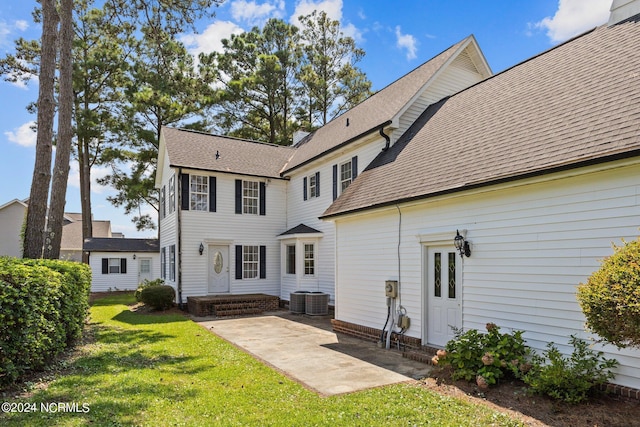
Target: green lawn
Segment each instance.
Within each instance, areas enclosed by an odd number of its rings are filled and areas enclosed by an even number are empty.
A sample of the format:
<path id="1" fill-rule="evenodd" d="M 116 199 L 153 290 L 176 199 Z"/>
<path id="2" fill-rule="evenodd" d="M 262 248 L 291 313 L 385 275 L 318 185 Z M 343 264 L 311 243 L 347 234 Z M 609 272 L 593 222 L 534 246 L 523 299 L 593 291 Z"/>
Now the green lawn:
<path id="1" fill-rule="evenodd" d="M 126 306 L 134 300 L 128 295 L 118 295 L 96 301 L 91 309 L 91 327 L 96 335 L 96 342 L 83 347 L 81 356 L 72 362 L 68 373 L 51 382 L 47 389 L 35 391 L 31 398 L 9 402 L 35 404 L 36 412 L 0 414 L 0 425 L 7 426 L 183 426 L 375 426 L 379 425 L 414 426 L 511 426 L 520 424 L 503 414 L 493 412 L 486 408 L 434 393 L 417 385 L 395 385 L 351 394 L 325 398 L 321 397 L 266 366 L 180 315 L 153 315 L 132 313 Z M 43 412 L 39 404 L 50 405 L 57 402 L 77 403 L 77 412 Z"/>

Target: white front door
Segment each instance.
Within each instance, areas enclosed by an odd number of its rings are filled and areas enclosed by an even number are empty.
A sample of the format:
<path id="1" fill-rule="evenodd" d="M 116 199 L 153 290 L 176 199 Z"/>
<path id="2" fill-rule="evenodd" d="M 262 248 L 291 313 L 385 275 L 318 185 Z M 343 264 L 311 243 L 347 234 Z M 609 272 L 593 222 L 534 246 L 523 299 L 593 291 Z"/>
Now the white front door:
<path id="1" fill-rule="evenodd" d="M 230 291 L 229 257 L 229 246 L 224 246 L 210 245 L 208 248 L 208 260 L 209 264 L 208 273 L 208 290 L 209 294 L 227 293 Z"/>
<path id="2" fill-rule="evenodd" d="M 138 257 L 138 282 L 141 283 L 145 280 L 151 281 L 153 279 L 152 268 L 152 258 L 148 257 Z"/>
<path id="3" fill-rule="evenodd" d="M 427 279 L 427 343 L 435 346 L 442 347 L 454 336 L 451 326 L 458 328 L 462 327 L 462 312 L 461 308 L 462 294 L 462 261 L 454 247 L 428 247 L 426 263 Z"/>

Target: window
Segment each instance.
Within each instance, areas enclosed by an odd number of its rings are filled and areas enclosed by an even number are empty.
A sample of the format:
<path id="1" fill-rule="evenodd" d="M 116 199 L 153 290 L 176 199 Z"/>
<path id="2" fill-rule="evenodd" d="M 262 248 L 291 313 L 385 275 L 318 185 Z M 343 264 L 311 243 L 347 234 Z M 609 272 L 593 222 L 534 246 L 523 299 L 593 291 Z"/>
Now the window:
<path id="1" fill-rule="evenodd" d="M 208 211 L 209 209 L 208 196 L 209 192 L 208 187 L 208 176 L 190 175 L 190 209 L 198 211 Z"/>
<path id="2" fill-rule="evenodd" d="M 151 260 L 149 259 L 140 259 L 140 273 L 143 274 L 149 274 L 151 271 Z"/>
<path id="3" fill-rule="evenodd" d="M 162 279 L 166 279 L 166 247 L 161 248 L 161 254 L 160 258 L 161 268 L 160 274 Z"/>
<path id="4" fill-rule="evenodd" d="M 169 204 L 168 208 L 169 214 L 170 214 L 175 211 L 176 200 L 175 195 L 175 175 L 174 175 L 170 177 L 169 184 Z"/>
<path id="5" fill-rule="evenodd" d="M 253 181 L 243 181 L 243 200 L 242 198 L 243 206 L 243 214 L 258 214 L 259 194 L 259 182 Z"/>
<path id="6" fill-rule="evenodd" d="M 317 197 L 317 192 L 316 194 L 317 186 L 317 182 L 316 175 L 313 175 L 309 177 L 309 197 L 312 198 Z"/>
<path id="7" fill-rule="evenodd" d="M 350 184 L 352 180 L 352 165 L 351 161 L 349 161 L 340 165 L 340 192 L 342 193 Z"/>
<path id="8" fill-rule="evenodd" d="M 243 273 L 242 275 L 244 279 L 249 279 L 258 277 L 259 257 L 259 246 L 243 246 Z"/>
<path id="9" fill-rule="evenodd" d="M 171 281 L 175 281 L 176 276 L 175 275 L 175 249 L 176 249 L 175 245 L 171 245 L 169 248 L 169 278 Z"/>
<path id="10" fill-rule="evenodd" d="M 165 197 L 166 186 L 163 186 L 160 193 L 160 198 L 159 202 L 160 206 L 160 219 L 166 217 Z"/>
<path id="11" fill-rule="evenodd" d="M 109 274 L 120 274 L 121 270 L 121 259 L 119 258 L 109 258 Z"/>
<path id="12" fill-rule="evenodd" d="M 296 273 L 296 269 L 295 267 L 296 261 L 295 256 L 296 258 L 296 246 L 294 245 L 287 245 L 286 248 L 286 274 L 292 274 L 292 275 Z"/>
<path id="13" fill-rule="evenodd" d="M 315 250 L 314 244 L 304 244 L 304 275 L 315 275 L 315 258 L 314 254 Z"/>

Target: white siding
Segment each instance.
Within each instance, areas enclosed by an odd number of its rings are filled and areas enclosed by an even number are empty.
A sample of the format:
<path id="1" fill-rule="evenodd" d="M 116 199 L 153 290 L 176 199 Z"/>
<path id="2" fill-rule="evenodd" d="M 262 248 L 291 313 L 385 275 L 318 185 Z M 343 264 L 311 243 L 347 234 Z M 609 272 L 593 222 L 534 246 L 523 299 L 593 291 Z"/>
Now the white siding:
<path id="1" fill-rule="evenodd" d="M 230 259 L 230 290 L 231 294 L 262 293 L 280 296 L 280 243 L 276 237 L 286 230 L 286 181 L 282 180 L 251 177 L 231 174 L 218 174 L 185 170 L 182 172 L 197 175 L 216 176 L 217 207 L 216 212 L 192 211 L 182 211 L 181 225 L 182 259 L 182 296 L 185 303 L 188 296 L 200 296 L 208 294 L 208 260 L 207 247 L 209 243 L 222 242 L 229 245 Z M 266 215 L 235 214 L 235 179 L 266 182 Z M 266 246 L 266 279 L 253 279 L 235 280 L 235 245 L 247 245 Z M 203 255 L 199 255 L 198 248 L 202 242 L 205 249 Z"/>
<path id="2" fill-rule="evenodd" d="M 133 259 L 134 252 L 90 252 L 89 265 L 92 272 L 92 279 L 91 292 L 100 292 L 126 290 L 133 290 L 137 289 L 139 282 L 138 259 Z M 127 271 L 126 274 L 102 274 L 102 258 L 126 258 Z M 151 258 L 152 275 L 152 279 L 159 279 L 159 268 L 160 258 L 158 253 L 136 252 L 136 257 L 146 257 Z"/>
<path id="3" fill-rule="evenodd" d="M 401 136 L 424 111 L 428 106 L 446 97 L 454 94 L 477 83 L 483 79 L 482 75 L 477 71 L 468 52 L 471 47 L 467 47 L 463 52 L 459 54 L 445 70 L 439 75 L 436 78 L 419 98 L 406 110 L 400 119 L 398 132 L 393 133 Z"/>
<path id="4" fill-rule="evenodd" d="M 162 170 L 157 172 L 161 174 L 161 189 L 163 185 L 167 189 L 165 190 L 166 198 L 166 217 L 159 220 L 159 244 L 161 249 L 165 247 L 166 255 L 166 276 L 164 279 L 165 283 L 170 285 L 177 289 L 177 281 L 170 280 L 169 269 L 169 246 L 176 245 L 176 280 L 177 278 L 177 253 L 178 249 L 177 226 L 177 217 L 179 198 L 179 181 L 178 168 L 169 168 L 168 155 L 165 148 L 165 159 Z M 174 177 L 176 194 L 175 201 L 176 205 L 174 210 L 170 214 L 169 203 L 169 181 L 172 176 Z M 161 275 L 161 262 L 154 266 L 155 272 L 157 271 L 159 278 Z M 162 256 L 162 250 L 159 255 Z"/>
<path id="5" fill-rule="evenodd" d="M 412 320 L 408 335 L 426 340 L 424 314 L 426 303 L 423 255 L 425 248 L 417 236 L 444 229 L 453 229 L 452 240 L 456 229 L 467 229 L 472 248 L 471 257 L 463 260 L 463 327 L 483 330 L 486 322 L 494 322 L 505 330 L 511 328 L 524 330 L 529 345 L 541 351 L 549 341 L 557 342 L 565 352 L 570 334 L 589 337 L 584 330 L 584 318 L 575 297 L 576 287 L 600 266 L 599 261 L 612 253 L 611 243 L 621 244 L 621 239 L 632 240 L 637 237 L 640 218 L 640 165 L 618 167 L 600 172 L 593 168 L 583 170 L 583 175 L 571 176 L 560 174 L 455 196 L 438 198 L 401 206 L 402 220 L 400 254 L 402 303 Z M 383 288 L 384 280 L 398 278 L 398 208 L 392 207 L 337 220 L 337 272 L 336 319 L 381 329 L 386 317 L 386 304 Z M 607 355 L 621 361 L 615 383 L 640 388 L 640 352 L 628 350 L 620 352 L 606 345 Z"/>
<path id="6" fill-rule="evenodd" d="M 20 239 L 20 234 L 23 223 L 25 219 L 26 208 L 21 204 L 17 202 L 14 202 L 0 210 L 0 256 L 22 257 L 22 253 Z"/>

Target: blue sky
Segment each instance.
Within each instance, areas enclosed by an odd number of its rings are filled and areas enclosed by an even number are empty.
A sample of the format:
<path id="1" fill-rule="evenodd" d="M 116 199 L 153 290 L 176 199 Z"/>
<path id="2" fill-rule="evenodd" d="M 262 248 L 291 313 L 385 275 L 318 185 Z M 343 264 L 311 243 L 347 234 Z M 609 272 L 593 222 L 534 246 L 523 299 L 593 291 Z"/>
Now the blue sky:
<path id="1" fill-rule="evenodd" d="M 366 56 L 359 65 L 372 82 L 374 90 L 379 90 L 470 34 L 474 34 L 492 70 L 497 73 L 572 37 L 607 21 L 611 0 L 406 0 L 395 2 L 384 0 L 227 0 L 217 9 L 215 20 L 198 23 L 198 34 L 185 33 L 180 37 L 193 54 L 221 49 L 221 39 L 263 23 L 273 16 L 294 23 L 297 16 L 309 13 L 315 9 L 326 11 L 332 18 L 340 21 L 345 33 L 355 38 L 359 46 L 365 50 Z M 29 129 L 35 117 L 26 112 L 27 104 L 37 100 L 37 79 L 26 86 L 0 81 L 0 205 L 16 198 L 28 198 L 35 157 L 35 133 Z M 36 0 L 0 1 L 0 51 L 2 55 L 12 52 L 14 40 L 20 37 L 31 39 L 40 37 L 41 28 L 32 21 L 31 12 L 36 5 Z M 112 230 L 125 233 L 126 237 L 155 237 L 156 231 L 138 232 L 122 209 L 113 207 L 106 199 L 114 190 L 94 184 L 92 191 L 94 218 L 112 220 Z M 73 160 L 67 195 L 66 212 L 81 212 L 76 162 Z M 97 168 L 93 177 L 103 176 L 107 170 Z"/>

